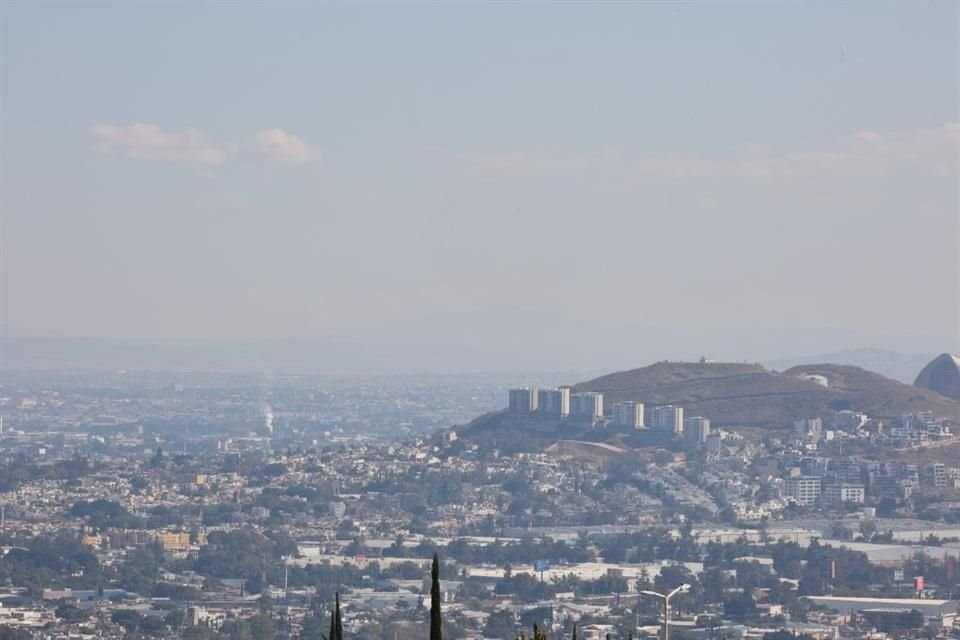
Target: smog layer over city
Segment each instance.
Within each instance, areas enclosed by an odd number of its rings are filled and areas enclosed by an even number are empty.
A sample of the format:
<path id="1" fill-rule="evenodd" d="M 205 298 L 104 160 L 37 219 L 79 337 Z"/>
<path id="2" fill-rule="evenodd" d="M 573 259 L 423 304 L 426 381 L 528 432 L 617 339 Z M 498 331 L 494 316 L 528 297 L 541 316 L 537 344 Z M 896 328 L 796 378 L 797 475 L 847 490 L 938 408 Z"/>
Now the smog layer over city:
<path id="1" fill-rule="evenodd" d="M 960 638 L 960 1 L 896 2 L 217 2 L 127 3 L 78 1 L 0 3 L 0 640 L 884 640 Z"/>

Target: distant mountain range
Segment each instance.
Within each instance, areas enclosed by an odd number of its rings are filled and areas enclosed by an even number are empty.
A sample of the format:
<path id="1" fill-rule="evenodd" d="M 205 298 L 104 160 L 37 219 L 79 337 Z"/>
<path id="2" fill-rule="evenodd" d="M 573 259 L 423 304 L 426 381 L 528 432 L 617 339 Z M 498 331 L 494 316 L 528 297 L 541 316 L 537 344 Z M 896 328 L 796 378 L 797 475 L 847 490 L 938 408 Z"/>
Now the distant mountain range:
<path id="1" fill-rule="evenodd" d="M 325 334 L 319 329 L 315 337 L 253 338 L 86 338 L 63 335 L 35 335 L 26 329 L 0 325 L 0 366 L 4 369 L 68 369 L 262 372 L 307 374 L 432 373 L 440 372 L 613 371 L 663 359 L 693 361 L 704 355 L 719 360 L 757 362 L 777 371 L 808 362 L 827 362 L 860 366 L 910 384 L 925 363 L 938 353 L 959 348 L 951 339 L 925 336 L 875 334 L 856 330 L 752 327 L 730 327 L 707 322 L 694 327 L 619 316 L 615 313 L 598 313 L 574 305 L 570 312 L 556 313 L 537 308 L 511 306 L 469 309 L 454 312 L 428 314 L 401 322 L 355 327 L 347 331 Z M 891 350 L 867 349 L 847 350 L 850 345 L 879 345 Z"/>

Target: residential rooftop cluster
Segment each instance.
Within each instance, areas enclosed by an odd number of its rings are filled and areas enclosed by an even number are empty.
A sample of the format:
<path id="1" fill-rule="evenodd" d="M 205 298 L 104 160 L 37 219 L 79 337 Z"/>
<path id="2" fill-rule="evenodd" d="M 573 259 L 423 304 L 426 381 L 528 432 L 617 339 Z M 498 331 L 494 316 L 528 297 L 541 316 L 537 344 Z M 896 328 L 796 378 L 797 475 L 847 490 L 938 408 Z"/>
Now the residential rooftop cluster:
<path id="1" fill-rule="evenodd" d="M 466 404 L 453 407 L 429 398 L 431 381 L 409 381 L 374 392 L 378 428 L 374 437 L 343 419 L 347 410 L 362 416 L 372 381 L 330 392 L 315 380 L 289 380 L 274 388 L 239 379 L 169 382 L 169 376 L 125 375 L 86 386 L 72 380 L 41 380 L 34 373 L 0 389 L 4 417 L 0 454 L 0 626 L 39 638 L 318 638 L 327 633 L 333 594 L 340 592 L 346 633 L 353 638 L 427 637 L 428 564 L 435 551 L 441 556 L 444 621 L 450 638 L 511 640 L 534 622 L 552 638 L 567 638 L 576 624 L 580 638 L 655 638 L 662 623 L 660 603 L 642 593 L 692 585 L 672 602 L 671 638 L 775 638 L 781 632 L 816 638 L 950 637 L 960 586 L 960 470 L 951 464 L 956 448 L 949 423 L 923 411 L 883 422 L 851 409 L 762 430 L 711 426 L 707 418 L 684 417 L 682 408 L 623 401 L 606 408 L 602 395 L 555 387 L 509 389 L 492 381 L 437 382 Z M 487 428 L 482 420 L 431 431 L 408 428 L 411 405 L 468 414 L 482 393 L 489 412 L 507 390 L 509 410 L 490 413 L 503 428 Z M 561 434 L 544 447 L 541 433 Z"/>

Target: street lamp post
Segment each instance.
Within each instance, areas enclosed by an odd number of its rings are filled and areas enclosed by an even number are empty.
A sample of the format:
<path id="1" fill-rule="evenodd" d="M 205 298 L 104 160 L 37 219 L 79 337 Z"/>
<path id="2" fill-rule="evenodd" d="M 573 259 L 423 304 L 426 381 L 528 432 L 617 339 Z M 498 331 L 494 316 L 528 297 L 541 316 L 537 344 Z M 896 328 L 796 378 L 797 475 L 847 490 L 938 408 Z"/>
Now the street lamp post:
<path id="1" fill-rule="evenodd" d="M 679 593 L 685 593 L 690 590 L 691 585 L 685 583 L 666 594 L 662 594 L 654 591 L 646 590 L 640 591 L 641 594 L 660 598 L 663 602 L 663 640 L 669 640 L 669 603 L 672 597 Z"/>

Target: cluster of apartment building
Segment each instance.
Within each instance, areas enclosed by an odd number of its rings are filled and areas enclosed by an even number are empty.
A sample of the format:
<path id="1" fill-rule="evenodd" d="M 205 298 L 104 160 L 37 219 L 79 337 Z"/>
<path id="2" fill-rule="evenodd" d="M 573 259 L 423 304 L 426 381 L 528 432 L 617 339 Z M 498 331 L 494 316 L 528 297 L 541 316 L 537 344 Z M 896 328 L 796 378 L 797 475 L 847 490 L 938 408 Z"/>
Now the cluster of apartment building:
<path id="1" fill-rule="evenodd" d="M 904 414 L 890 424 L 875 420 L 860 412 L 846 410 L 836 412 L 833 416 L 832 424 L 826 424 L 818 417 L 799 420 L 794 423 L 793 442 L 809 450 L 813 450 L 841 446 L 854 442 L 892 448 L 914 448 L 926 446 L 954 439 L 951 420 L 935 418 L 931 411 Z"/>
<path id="2" fill-rule="evenodd" d="M 931 411 L 921 411 L 916 413 L 906 413 L 901 416 L 899 423 L 891 426 L 883 431 L 881 444 L 891 444 L 895 446 L 917 446 L 932 442 L 937 442 L 953 438 L 952 426 L 950 420 L 937 419 Z"/>
<path id="3" fill-rule="evenodd" d="M 847 503 L 863 504 L 865 496 L 865 488 L 863 484 L 825 481 L 823 477 L 799 475 L 788 475 L 784 481 L 784 496 L 797 504 L 806 506 L 818 503 L 831 506 Z"/>
<path id="4" fill-rule="evenodd" d="M 552 388 L 525 387 L 510 389 L 508 396 L 508 411 L 519 416 L 540 417 L 553 419 L 589 421 L 595 424 L 608 424 L 614 427 L 655 430 L 679 435 L 683 434 L 705 444 L 710 434 L 710 419 L 700 416 L 685 417 L 683 407 L 671 405 L 646 407 L 643 402 L 635 401 L 614 402 L 608 415 L 605 411 L 604 394 L 592 391 L 574 392 L 567 386 Z"/>
<path id="5" fill-rule="evenodd" d="M 926 465 L 909 464 L 890 461 L 860 461 L 856 459 L 836 459 L 820 457 L 807 457 L 796 466 L 788 466 L 783 481 L 783 496 L 797 504 L 806 505 L 820 504 L 830 506 L 845 503 L 863 503 L 866 496 L 904 498 L 909 497 L 915 487 L 950 488 L 960 489 L 960 468 L 950 467 L 940 462 L 933 462 Z"/>

